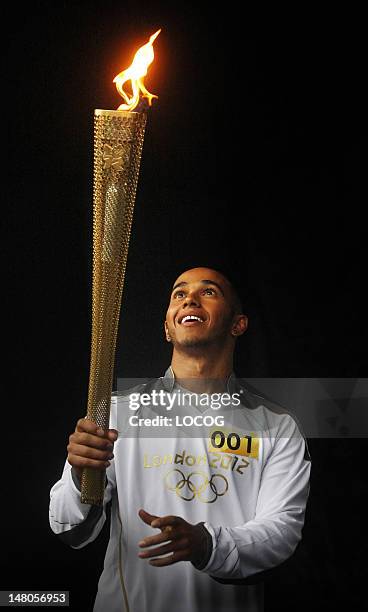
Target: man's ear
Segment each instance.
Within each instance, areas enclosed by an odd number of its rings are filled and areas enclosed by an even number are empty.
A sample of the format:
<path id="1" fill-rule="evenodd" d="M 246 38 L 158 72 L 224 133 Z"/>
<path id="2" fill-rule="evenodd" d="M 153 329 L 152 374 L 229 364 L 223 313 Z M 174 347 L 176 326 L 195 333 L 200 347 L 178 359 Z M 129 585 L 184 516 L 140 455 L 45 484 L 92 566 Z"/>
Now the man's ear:
<path id="1" fill-rule="evenodd" d="M 164 328 L 167 342 L 171 342 L 171 338 L 169 332 L 166 320 L 164 322 Z"/>
<path id="2" fill-rule="evenodd" d="M 234 337 L 240 336 L 245 333 L 248 327 L 248 318 L 245 314 L 241 314 L 239 315 L 235 315 L 234 318 L 232 326 L 231 333 Z"/>

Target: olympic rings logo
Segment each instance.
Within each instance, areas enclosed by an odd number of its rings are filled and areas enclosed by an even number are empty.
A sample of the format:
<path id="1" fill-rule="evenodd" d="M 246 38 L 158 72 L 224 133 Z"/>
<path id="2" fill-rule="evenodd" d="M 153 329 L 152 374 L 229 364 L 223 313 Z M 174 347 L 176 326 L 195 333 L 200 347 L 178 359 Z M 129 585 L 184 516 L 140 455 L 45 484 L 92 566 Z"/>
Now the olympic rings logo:
<path id="1" fill-rule="evenodd" d="M 168 490 L 173 491 L 184 501 L 191 501 L 196 498 L 203 503 L 214 503 L 217 499 L 225 494 L 229 487 L 226 477 L 221 474 L 213 474 L 210 479 L 205 473 L 198 471 L 194 471 L 186 476 L 181 470 L 174 468 L 167 473 L 164 478 L 165 485 Z"/>

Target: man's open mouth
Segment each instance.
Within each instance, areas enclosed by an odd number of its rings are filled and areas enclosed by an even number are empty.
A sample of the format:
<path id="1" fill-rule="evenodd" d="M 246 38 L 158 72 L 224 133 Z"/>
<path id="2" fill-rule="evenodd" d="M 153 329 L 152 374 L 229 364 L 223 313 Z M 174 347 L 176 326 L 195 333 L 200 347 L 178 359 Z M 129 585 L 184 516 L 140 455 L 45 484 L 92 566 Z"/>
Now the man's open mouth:
<path id="1" fill-rule="evenodd" d="M 180 320 L 180 324 L 187 326 L 197 325 L 203 323 L 204 319 L 198 316 L 194 315 L 186 315 Z"/>

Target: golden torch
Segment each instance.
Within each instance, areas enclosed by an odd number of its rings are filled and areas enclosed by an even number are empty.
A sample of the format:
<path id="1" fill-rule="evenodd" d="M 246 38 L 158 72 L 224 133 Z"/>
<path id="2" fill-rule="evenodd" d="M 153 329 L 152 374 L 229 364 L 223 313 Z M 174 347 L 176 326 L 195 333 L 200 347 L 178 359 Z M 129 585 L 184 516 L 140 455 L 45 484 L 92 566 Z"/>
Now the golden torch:
<path id="1" fill-rule="evenodd" d="M 146 112 L 132 112 L 139 104 L 140 92 L 150 105 L 156 96 L 148 92 L 144 85 L 144 78 L 154 58 L 153 42 L 160 33 L 159 29 L 136 53 L 131 66 L 115 77 L 114 81 L 119 92 L 126 101 L 116 110 L 95 110 L 94 127 L 94 180 L 93 203 L 93 259 L 91 356 L 88 398 L 87 417 L 106 430 L 109 426 L 110 410 L 116 342 L 129 243 L 146 121 Z M 83 503 L 101 505 L 104 498 L 105 472 L 84 468 L 81 481 L 81 499 Z M 125 92 L 124 86 L 130 80 L 132 93 Z"/>

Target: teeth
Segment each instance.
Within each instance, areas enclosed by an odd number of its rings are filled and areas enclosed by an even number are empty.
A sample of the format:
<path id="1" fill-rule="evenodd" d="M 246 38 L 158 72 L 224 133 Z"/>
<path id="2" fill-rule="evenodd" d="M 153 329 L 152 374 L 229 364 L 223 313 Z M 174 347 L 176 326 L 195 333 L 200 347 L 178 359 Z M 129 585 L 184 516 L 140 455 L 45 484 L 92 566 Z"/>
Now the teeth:
<path id="1" fill-rule="evenodd" d="M 199 317 L 192 315 L 187 315 L 182 319 L 182 323 L 186 322 L 187 321 L 194 320 L 198 320 L 199 322 L 203 322 L 203 320 Z"/>

